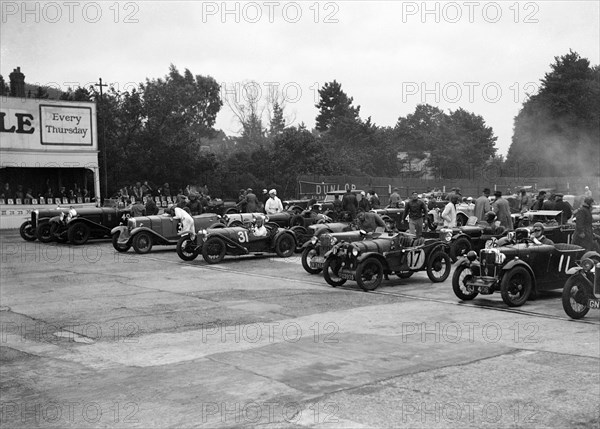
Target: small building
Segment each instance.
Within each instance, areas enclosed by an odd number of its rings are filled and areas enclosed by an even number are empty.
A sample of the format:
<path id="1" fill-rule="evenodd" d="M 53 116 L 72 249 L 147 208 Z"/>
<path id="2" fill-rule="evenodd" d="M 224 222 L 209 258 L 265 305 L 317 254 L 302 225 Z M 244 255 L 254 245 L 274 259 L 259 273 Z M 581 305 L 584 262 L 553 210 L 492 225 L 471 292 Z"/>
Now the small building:
<path id="1" fill-rule="evenodd" d="M 406 177 L 411 177 L 425 179 L 434 179 L 434 175 L 432 171 L 427 165 L 431 155 L 430 152 L 423 152 L 422 154 L 418 154 L 410 152 L 397 152 L 397 158 L 400 168 L 400 174 Z"/>
<path id="2" fill-rule="evenodd" d="M 59 205 L 79 207 L 95 205 L 100 193 L 96 115 L 96 104 L 92 102 L 74 102 L 24 98 L 24 77 L 18 68 L 11 75 L 11 96 L 0 96 L 0 229 L 17 228 L 35 208 L 55 208 Z"/>

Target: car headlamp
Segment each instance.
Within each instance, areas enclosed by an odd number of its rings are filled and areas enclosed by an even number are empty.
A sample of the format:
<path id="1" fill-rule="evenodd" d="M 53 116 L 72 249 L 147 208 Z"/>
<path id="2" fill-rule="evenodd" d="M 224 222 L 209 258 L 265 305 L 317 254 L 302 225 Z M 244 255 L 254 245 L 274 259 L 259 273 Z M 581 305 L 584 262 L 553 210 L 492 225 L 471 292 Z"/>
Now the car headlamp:
<path id="1" fill-rule="evenodd" d="M 353 247 L 351 252 L 354 257 L 357 257 L 359 254 L 359 250 L 355 247 Z"/>
<path id="2" fill-rule="evenodd" d="M 472 250 L 468 252 L 466 256 L 468 260 L 472 262 L 476 260 L 477 258 L 477 253 L 474 251 Z"/>
<path id="3" fill-rule="evenodd" d="M 312 236 L 310 240 L 311 244 L 316 245 L 318 241 L 318 238 L 316 236 Z"/>
<path id="4" fill-rule="evenodd" d="M 331 237 L 331 244 L 334 245 L 338 242 L 338 239 L 335 237 Z"/>
<path id="5" fill-rule="evenodd" d="M 128 228 L 131 229 L 136 228 L 136 222 L 135 218 L 129 218 L 128 221 Z"/>
<path id="6" fill-rule="evenodd" d="M 592 259 L 586 258 L 587 259 L 583 259 L 580 264 L 584 271 L 591 271 L 594 267 L 594 262 Z"/>

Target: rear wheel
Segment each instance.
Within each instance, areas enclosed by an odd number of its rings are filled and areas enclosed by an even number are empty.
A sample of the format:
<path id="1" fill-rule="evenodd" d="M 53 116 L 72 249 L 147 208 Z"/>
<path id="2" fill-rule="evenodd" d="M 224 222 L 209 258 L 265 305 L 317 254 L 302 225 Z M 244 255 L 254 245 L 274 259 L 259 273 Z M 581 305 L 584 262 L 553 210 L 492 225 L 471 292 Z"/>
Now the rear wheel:
<path id="1" fill-rule="evenodd" d="M 53 236 L 51 235 L 49 222 L 46 222 L 46 223 L 39 225 L 37 229 L 36 230 L 36 235 L 39 241 L 43 243 L 48 243 L 52 241 L 53 241 Z"/>
<path id="2" fill-rule="evenodd" d="M 503 276 L 501 283 L 501 295 L 504 302 L 511 307 L 515 307 L 523 305 L 527 300 L 532 288 L 532 279 L 530 274 L 525 268 L 517 266 L 513 268 Z"/>
<path id="3" fill-rule="evenodd" d="M 37 237 L 36 236 L 36 232 L 31 221 L 25 221 L 20 227 L 19 231 L 22 238 L 26 241 L 35 241 Z"/>
<path id="4" fill-rule="evenodd" d="M 220 263 L 224 258 L 226 253 L 226 243 L 221 239 L 217 237 L 212 237 L 207 240 L 204 244 L 202 248 L 202 255 L 205 261 L 210 264 Z"/>
<path id="5" fill-rule="evenodd" d="M 131 245 L 126 243 L 119 243 L 118 241 L 120 234 L 121 233 L 116 233 L 112 235 L 112 241 L 113 247 L 116 251 L 121 252 L 121 253 L 126 252 L 130 249 Z"/>
<path id="6" fill-rule="evenodd" d="M 472 269 L 465 265 L 459 265 L 455 270 L 452 280 L 452 284 L 453 290 L 456 296 L 460 299 L 464 301 L 468 301 L 474 299 L 478 295 L 478 291 L 474 287 L 464 284 L 473 278 Z"/>
<path id="7" fill-rule="evenodd" d="M 584 317 L 589 312 L 588 299 L 593 297 L 591 289 L 584 279 L 582 278 L 581 274 L 577 274 L 568 279 L 563 289 L 562 298 L 562 304 L 564 310 L 568 316 L 574 319 L 579 319 Z"/>
<path id="8" fill-rule="evenodd" d="M 276 254 L 280 257 L 286 258 L 290 257 L 294 254 L 296 243 L 295 245 L 295 240 L 293 236 L 288 233 L 284 233 L 278 237 L 275 244 L 275 248 Z"/>
<path id="9" fill-rule="evenodd" d="M 185 261 L 191 261 L 195 259 L 198 255 L 194 241 L 190 238 L 189 234 L 181 237 L 178 241 L 176 248 L 176 252 L 181 259 Z"/>
<path id="10" fill-rule="evenodd" d="M 441 250 L 437 250 L 430 255 L 427 266 L 427 274 L 430 280 L 435 283 L 445 281 L 448 277 L 450 273 L 451 269 L 451 260 L 449 255 L 445 252 Z"/>
<path id="11" fill-rule="evenodd" d="M 317 250 L 314 246 L 308 246 L 303 250 L 301 259 L 303 268 L 310 274 L 317 274 L 319 273 L 324 269 L 320 268 L 311 268 L 310 265 L 311 260 L 316 256 L 320 256 Z"/>
<path id="12" fill-rule="evenodd" d="M 328 284 L 334 287 L 340 286 L 346 283 L 346 279 L 341 279 L 338 275 L 339 271 L 341 267 L 341 260 L 336 257 L 330 257 L 325 261 L 323 270 L 323 274 L 325 279 Z"/>
<path id="13" fill-rule="evenodd" d="M 471 242 L 465 237 L 459 238 L 450 245 L 450 255 L 452 260 L 455 261 L 460 257 L 465 255 L 472 249 Z"/>
<path id="14" fill-rule="evenodd" d="M 135 252 L 139 254 L 145 254 L 150 252 L 153 246 L 153 237 L 149 233 L 145 232 L 137 233 L 133 239 L 133 247 Z"/>
<path id="15" fill-rule="evenodd" d="M 81 222 L 77 222 L 68 228 L 68 239 L 70 243 L 78 245 L 82 245 L 86 243 L 90 236 L 90 228 L 85 224 Z"/>
<path id="16" fill-rule="evenodd" d="M 356 271 L 356 281 L 361 288 L 366 291 L 371 291 L 377 289 L 382 282 L 383 274 L 383 264 L 376 258 L 368 258 L 359 264 Z"/>

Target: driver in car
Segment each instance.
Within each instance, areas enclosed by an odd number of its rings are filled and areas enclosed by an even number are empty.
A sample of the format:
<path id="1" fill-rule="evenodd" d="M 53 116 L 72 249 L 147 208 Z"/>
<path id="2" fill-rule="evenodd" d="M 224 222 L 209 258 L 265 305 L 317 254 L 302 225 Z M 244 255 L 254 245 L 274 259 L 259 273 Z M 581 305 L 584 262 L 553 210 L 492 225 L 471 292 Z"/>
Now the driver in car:
<path id="1" fill-rule="evenodd" d="M 532 238 L 534 239 L 534 243 L 537 244 L 550 244 L 554 245 L 554 242 L 546 237 L 544 234 L 544 227 L 542 223 L 538 222 L 536 222 L 533 227 L 533 233 Z"/>
<path id="2" fill-rule="evenodd" d="M 255 220 L 254 224 L 251 228 L 251 230 L 252 234 L 256 237 L 263 237 L 267 236 L 268 232 L 268 231 L 264 224 L 264 216 L 260 216 L 255 218 Z"/>

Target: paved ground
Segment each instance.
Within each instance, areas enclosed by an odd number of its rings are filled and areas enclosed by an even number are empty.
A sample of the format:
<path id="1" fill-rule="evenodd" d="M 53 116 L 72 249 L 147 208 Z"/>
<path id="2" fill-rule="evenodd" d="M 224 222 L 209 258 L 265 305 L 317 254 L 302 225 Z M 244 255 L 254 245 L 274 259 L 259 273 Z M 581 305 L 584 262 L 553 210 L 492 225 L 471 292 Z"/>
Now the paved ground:
<path id="1" fill-rule="evenodd" d="M 563 312 L 557 291 L 515 310 L 508 310 L 498 295 L 479 298 L 468 304 L 460 303 L 452 293 L 450 281 L 433 286 L 422 272 L 407 280 L 393 279 L 374 293 L 364 293 L 352 285 L 334 290 L 319 276 L 306 274 L 298 256 L 287 259 L 267 257 L 228 259 L 220 265 L 209 266 L 201 259 L 183 263 L 172 248 L 158 247 L 149 255 L 116 254 L 108 241 L 77 247 L 23 242 L 16 232 L 0 232 L 1 270 L 0 303 L 1 427 L 327 427 L 404 427 L 583 428 L 600 427 L 600 322 L 598 312 L 589 314 L 582 322 L 570 321 Z"/>

